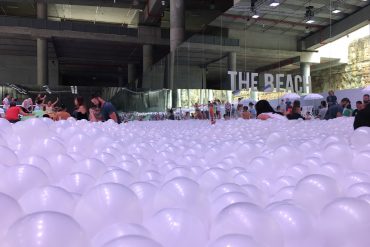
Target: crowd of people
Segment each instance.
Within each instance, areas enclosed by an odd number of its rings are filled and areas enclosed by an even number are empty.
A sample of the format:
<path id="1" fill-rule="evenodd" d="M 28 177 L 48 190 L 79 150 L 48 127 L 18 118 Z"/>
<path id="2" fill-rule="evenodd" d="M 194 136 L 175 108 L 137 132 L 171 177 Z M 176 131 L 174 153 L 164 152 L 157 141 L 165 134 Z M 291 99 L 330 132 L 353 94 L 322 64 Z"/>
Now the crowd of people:
<path id="1" fill-rule="evenodd" d="M 22 103 L 18 102 L 18 99 L 13 98 L 10 94 L 6 94 L 2 102 L 3 105 L 1 117 L 5 118 L 10 122 L 14 123 L 20 121 L 22 117 L 44 117 L 53 119 L 55 121 L 62 120 L 66 120 L 71 117 L 73 117 L 78 120 L 88 120 L 93 122 L 106 121 L 111 119 L 115 122 L 120 123 L 121 121 L 115 107 L 111 103 L 106 101 L 98 94 L 92 95 L 90 100 L 93 107 L 87 108 L 84 98 L 78 95 L 74 100 L 75 109 L 70 114 L 67 110 L 66 106 L 63 104 L 58 105 L 59 101 L 58 97 L 54 102 L 47 100 L 47 95 L 37 95 L 34 101 L 30 98 L 24 99 Z"/>
<path id="2" fill-rule="evenodd" d="M 12 98 L 9 94 L 5 94 L 3 101 L 3 115 L 0 111 L 0 117 L 4 117 L 10 122 L 14 123 L 20 120 L 20 116 L 27 117 L 47 117 L 56 120 L 65 120 L 72 117 L 78 120 L 88 120 L 93 122 L 106 121 L 110 119 L 118 123 L 137 120 L 141 121 L 148 120 L 152 121 L 165 120 L 189 120 L 187 119 L 210 120 L 213 125 L 218 120 L 223 119 L 227 120 L 240 118 L 245 120 L 254 119 L 266 120 L 270 118 L 275 119 L 282 119 L 295 120 L 299 119 L 306 120 L 315 119 L 328 120 L 340 117 L 355 117 L 354 124 L 354 129 L 364 126 L 370 127 L 370 100 L 369 94 L 363 95 L 363 99 L 356 102 L 356 108 L 352 109 L 351 101 L 347 98 L 343 98 L 339 103 L 334 91 L 330 91 L 325 101 L 321 101 L 320 106 L 311 112 L 307 111 L 303 115 L 300 101 L 296 100 L 292 102 L 288 99 L 282 99 L 275 109 L 265 100 L 261 100 L 256 103 L 250 102 L 246 105 L 240 97 L 237 103 L 223 102 L 217 99 L 210 101 L 204 105 L 194 104 L 194 112 L 170 109 L 167 113 L 154 113 L 141 115 L 132 113 L 124 113 L 118 114 L 115 107 L 111 103 L 106 101 L 98 94 L 91 96 L 90 101 L 93 107 L 87 108 L 83 97 L 79 96 L 74 99 L 75 110 L 69 114 L 64 104 L 58 105 L 59 101 L 58 97 L 53 103 L 51 100 L 46 100 L 47 96 L 38 95 L 34 101 L 30 98 L 25 99 L 19 106 L 18 99 Z"/>

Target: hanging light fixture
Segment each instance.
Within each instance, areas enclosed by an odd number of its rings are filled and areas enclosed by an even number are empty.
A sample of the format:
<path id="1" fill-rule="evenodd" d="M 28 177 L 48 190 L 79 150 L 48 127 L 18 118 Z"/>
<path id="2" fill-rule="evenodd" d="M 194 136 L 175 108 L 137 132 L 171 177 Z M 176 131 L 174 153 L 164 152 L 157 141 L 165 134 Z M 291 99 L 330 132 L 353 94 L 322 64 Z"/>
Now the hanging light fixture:
<path id="1" fill-rule="evenodd" d="M 279 0 L 271 0 L 269 6 L 274 7 L 276 7 L 280 5 L 280 4 Z"/>
<path id="2" fill-rule="evenodd" d="M 256 19 L 260 17 L 255 6 L 255 4 L 256 0 L 252 0 L 251 5 L 251 12 L 252 18 Z"/>
<path id="3" fill-rule="evenodd" d="M 312 6 L 308 6 L 309 7 L 306 7 L 305 17 L 305 21 L 308 25 L 309 24 L 316 22 L 313 20 L 314 14 L 314 7 Z"/>

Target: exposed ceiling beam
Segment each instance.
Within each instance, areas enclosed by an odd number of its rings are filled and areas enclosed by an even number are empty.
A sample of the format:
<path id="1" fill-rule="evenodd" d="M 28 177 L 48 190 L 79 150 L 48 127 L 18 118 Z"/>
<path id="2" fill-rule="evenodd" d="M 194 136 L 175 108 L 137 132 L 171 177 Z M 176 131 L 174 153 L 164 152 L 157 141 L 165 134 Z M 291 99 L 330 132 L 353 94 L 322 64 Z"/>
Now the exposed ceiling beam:
<path id="1" fill-rule="evenodd" d="M 266 66 L 261 67 L 256 69 L 255 72 L 258 73 L 269 71 L 271 71 L 275 69 L 279 68 L 292 64 L 296 63 L 300 61 L 300 57 L 298 56 L 299 57 L 294 57 L 283 60 L 272 64 L 270 64 Z"/>
<path id="2" fill-rule="evenodd" d="M 370 23 L 370 15 L 369 17 L 370 9 L 370 3 L 368 5 L 362 8 L 358 11 L 351 15 L 337 22 L 332 25 L 321 30 L 300 40 L 298 46 L 299 47 L 304 50 L 313 49 L 317 48 L 326 43 L 330 42 L 339 38 L 359 28 L 360 27 Z"/>

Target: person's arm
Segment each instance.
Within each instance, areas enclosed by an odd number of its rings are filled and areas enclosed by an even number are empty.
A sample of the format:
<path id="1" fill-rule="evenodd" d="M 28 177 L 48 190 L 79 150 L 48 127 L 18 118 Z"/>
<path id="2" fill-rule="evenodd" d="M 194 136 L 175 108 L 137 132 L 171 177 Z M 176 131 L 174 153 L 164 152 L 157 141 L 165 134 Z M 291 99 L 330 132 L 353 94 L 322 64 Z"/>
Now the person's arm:
<path id="1" fill-rule="evenodd" d="M 257 116 L 257 119 L 264 120 L 266 120 L 270 118 L 271 117 L 265 114 L 261 114 Z"/>
<path id="2" fill-rule="evenodd" d="M 110 119 L 111 119 L 117 123 L 118 121 L 118 120 L 117 116 L 115 112 L 114 112 L 109 115 Z"/>
<path id="3" fill-rule="evenodd" d="M 32 114 L 26 113 L 21 109 L 20 108 L 19 114 L 23 116 L 32 116 Z"/>
<path id="4" fill-rule="evenodd" d="M 59 100 L 58 96 L 56 100 L 52 105 L 53 108 L 58 102 Z"/>
<path id="5" fill-rule="evenodd" d="M 340 112 L 338 111 L 336 116 L 338 117 L 342 117 L 343 116 L 342 112 Z"/>
<path id="6" fill-rule="evenodd" d="M 90 115 L 89 113 L 89 120 L 92 122 L 97 122 L 97 120 L 94 113 L 94 110 L 90 108 L 89 111 Z"/>

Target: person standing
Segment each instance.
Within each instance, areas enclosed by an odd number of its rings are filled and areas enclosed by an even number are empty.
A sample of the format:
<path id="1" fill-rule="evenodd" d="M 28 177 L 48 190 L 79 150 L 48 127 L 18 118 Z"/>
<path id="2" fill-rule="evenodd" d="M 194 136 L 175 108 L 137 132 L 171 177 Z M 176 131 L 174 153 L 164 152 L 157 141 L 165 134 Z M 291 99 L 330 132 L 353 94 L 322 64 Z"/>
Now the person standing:
<path id="1" fill-rule="evenodd" d="M 227 101 L 225 105 L 225 111 L 226 117 L 227 115 L 230 119 L 231 115 L 231 104 Z"/>
<path id="2" fill-rule="evenodd" d="M 330 90 L 328 93 L 329 96 L 327 97 L 328 109 L 332 107 L 330 106 L 338 105 L 337 101 L 337 97 L 335 95 L 333 90 Z"/>
<path id="3" fill-rule="evenodd" d="M 6 93 L 4 98 L 2 102 L 4 111 L 6 112 L 10 107 L 11 99 L 10 101 L 11 97 L 8 93 Z"/>
<path id="4" fill-rule="evenodd" d="M 117 123 L 120 123 L 120 120 L 116 111 L 116 109 L 113 105 L 112 103 L 108 102 L 101 98 L 101 96 L 97 94 L 98 95 L 94 95 L 91 97 L 91 101 L 93 104 L 101 109 L 101 114 L 103 118 L 103 121 L 107 121 L 110 119 Z"/>
<path id="5" fill-rule="evenodd" d="M 249 104 L 249 111 L 251 114 L 251 118 L 254 119 L 255 119 L 257 114 L 255 108 L 254 109 L 254 105 L 251 101 Z"/>

